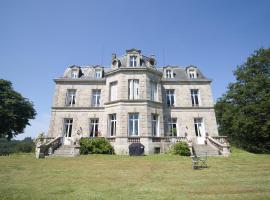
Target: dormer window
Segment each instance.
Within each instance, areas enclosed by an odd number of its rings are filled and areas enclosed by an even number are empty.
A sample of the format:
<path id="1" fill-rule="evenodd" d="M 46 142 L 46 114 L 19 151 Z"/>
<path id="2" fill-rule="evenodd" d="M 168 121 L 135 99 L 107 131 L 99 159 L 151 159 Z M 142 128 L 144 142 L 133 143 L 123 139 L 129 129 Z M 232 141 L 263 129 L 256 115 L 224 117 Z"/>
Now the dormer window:
<path id="1" fill-rule="evenodd" d="M 137 56 L 130 56 L 130 67 L 136 67 L 137 65 Z"/>
<path id="2" fill-rule="evenodd" d="M 102 78 L 102 70 L 100 69 L 96 69 L 95 72 L 95 78 Z"/>
<path id="3" fill-rule="evenodd" d="M 173 73 L 174 72 L 170 69 L 167 69 L 166 72 L 166 78 L 174 78 Z"/>
<path id="4" fill-rule="evenodd" d="M 78 70 L 72 70 L 71 74 L 71 78 L 75 78 L 73 79 L 78 78 Z"/>
<path id="5" fill-rule="evenodd" d="M 188 73 L 189 77 L 189 78 L 194 79 L 198 78 L 197 77 L 197 75 L 196 70 L 192 69 L 191 71 L 190 69 Z"/>

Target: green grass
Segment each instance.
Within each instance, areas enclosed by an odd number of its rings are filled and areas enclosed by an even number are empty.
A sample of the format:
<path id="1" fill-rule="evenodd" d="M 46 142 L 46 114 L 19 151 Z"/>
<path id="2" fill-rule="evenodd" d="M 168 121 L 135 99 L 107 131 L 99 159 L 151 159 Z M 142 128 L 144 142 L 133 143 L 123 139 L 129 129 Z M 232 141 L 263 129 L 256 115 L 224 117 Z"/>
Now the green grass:
<path id="1" fill-rule="evenodd" d="M 116 200 L 125 199 L 131 200 L 146 199 L 162 199 L 166 200 L 175 199 L 187 200 L 198 199 L 224 199 L 228 200 L 233 199 L 242 199 L 246 200 L 255 199 L 270 199 L 270 155 L 257 155 L 234 149 L 232 156 L 228 158 L 218 157 L 214 157 L 208 158 L 208 162 L 209 168 L 200 170 L 192 170 L 191 163 L 191 158 L 167 155 L 158 155 L 139 157 L 100 155 L 96 155 L 82 156 L 74 158 L 59 158 L 35 159 L 33 154 L 28 154 L 12 155 L 8 157 L 0 157 L 0 199 L 29 200 L 48 199 L 52 200 L 57 199 L 96 199 L 100 200 L 105 199 Z"/>

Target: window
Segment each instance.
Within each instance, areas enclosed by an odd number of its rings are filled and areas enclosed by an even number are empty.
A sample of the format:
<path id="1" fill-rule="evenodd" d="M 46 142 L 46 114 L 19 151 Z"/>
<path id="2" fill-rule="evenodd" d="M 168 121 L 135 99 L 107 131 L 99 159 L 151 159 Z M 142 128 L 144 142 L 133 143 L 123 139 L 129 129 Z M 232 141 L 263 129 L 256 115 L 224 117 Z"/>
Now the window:
<path id="1" fill-rule="evenodd" d="M 129 136 L 138 136 L 138 130 L 139 118 L 139 114 L 137 113 L 132 113 L 130 114 L 129 115 L 129 126 L 128 124 L 129 130 L 128 129 Z"/>
<path id="2" fill-rule="evenodd" d="M 99 135 L 98 131 L 99 119 L 95 118 L 94 119 L 90 119 L 90 137 L 98 137 Z"/>
<path id="3" fill-rule="evenodd" d="M 151 82 L 150 85 L 150 100 L 155 101 L 157 100 L 157 83 Z"/>
<path id="4" fill-rule="evenodd" d="M 174 90 L 172 89 L 167 89 L 166 92 L 166 102 L 168 106 L 174 106 L 174 101 L 175 103 L 174 96 Z"/>
<path id="5" fill-rule="evenodd" d="M 189 73 L 189 78 L 194 79 L 198 78 L 197 77 L 197 75 L 196 70 L 189 70 L 188 75 Z"/>
<path id="6" fill-rule="evenodd" d="M 158 136 L 158 115 L 156 114 L 152 114 L 151 117 L 152 136 Z"/>
<path id="7" fill-rule="evenodd" d="M 114 82 L 110 83 L 110 101 L 114 101 L 117 100 L 117 82 Z"/>
<path id="8" fill-rule="evenodd" d="M 171 118 L 168 123 L 169 136 L 177 136 L 177 119 L 175 118 Z"/>
<path id="9" fill-rule="evenodd" d="M 96 69 L 95 72 L 95 78 L 102 78 L 102 70 L 100 69 Z"/>
<path id="10" fill-rule="evenodd" d="M 130 67 L 136 67 L 137 65 L 137 56 L 130 56 Z"/>
<path id="11" fill-rule="evenodd" d="M 67 137 L 71 137 L 72 133 L 72 127 L 73 119 L 64 119 L 64 136 Z"/>
<path id="12" fill-rule="evenodd" d="M 97 89 L 93 90 L 92 91 L 92 106 L 97 107 L 99 107 L 100 106 L 100 102 L 101 90 Z"/>
<path id="13" fill-rule="evenodd" d="M 129 95 L 129 99 L 138 99 L 139 97 L 139 80 L 129 80 L 129 89 L 128 93 Z"/>
<path id="14" fill-rule="evenodd" d="M 71 74 L 71 78 L 78 78 L 78 70 L 72 70 Z"/>
<path id="15" fill-rule="evenodd" d="M 199 106 L 199 90 L 197 89 L 191 89 L 191 94 L 192 106 Z"/>
<path id="16" fill-rule="evenodd" d="M 110 114 L 109 117 L 109 136 L 116 136 L 116 114 Z"/>
<path id="17" fill-rule="evenodd" d="M 173 73 L 173 71 L 169 69 L 167 69 L 166 72 L 166 78 L 174 78 Z"/>
<path id="18" fill-rule="evenodd" d="M 203 137 L 205 135 L 205 131 L 204 127 L 203 120 L 202 118 L 194 118 L 194 121 L 195 133 L 197 137 Z"/>
<path id="19" fill-rule="evenodd" d="M 74 104 L 75 106 L 76 100 L 76 90 L 71 89 L 67 91 L 66 104 L 66 106 L 71 106 L 71 108 Z"/>

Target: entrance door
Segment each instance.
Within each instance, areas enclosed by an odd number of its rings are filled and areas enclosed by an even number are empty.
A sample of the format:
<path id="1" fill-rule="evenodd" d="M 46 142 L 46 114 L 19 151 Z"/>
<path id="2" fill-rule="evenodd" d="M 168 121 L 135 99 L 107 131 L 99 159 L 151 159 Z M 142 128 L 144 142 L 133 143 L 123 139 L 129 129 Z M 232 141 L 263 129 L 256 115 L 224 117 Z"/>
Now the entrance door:
<path id="1" fill-rule="evenodd" d="M 64 145 L 71 145 L 72 141 L 71 137 L 72 135 L 72 129 L 73 119 L 64 119 L 64 130 L 63 141 Z"/>
<path id="2" fill-rule="evenodd" d="M 197 144 L 205 144 L 205 130 L 203 120 L 202 118 L 195 118 L 194 121 L 195 130 L 197 142 Z"/>

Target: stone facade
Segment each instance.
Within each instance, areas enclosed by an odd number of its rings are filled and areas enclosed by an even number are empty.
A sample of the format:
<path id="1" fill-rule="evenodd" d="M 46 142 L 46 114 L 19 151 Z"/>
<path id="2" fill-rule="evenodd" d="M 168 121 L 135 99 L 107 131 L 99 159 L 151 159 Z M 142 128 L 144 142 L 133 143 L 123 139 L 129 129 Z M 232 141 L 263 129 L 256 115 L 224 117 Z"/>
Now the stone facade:
<path id="1" fill-rule="evenodd" d="M 198 68 L 193 66 L 185 67 L 173 66 L 157 67 L 155 57 L 153 56 L 147 57 L 141 54 L 140 50 L 132 49 L 127 51 L 124 56 L 118 57 L 113 53 L 111 67 L 106 68 L 99 66 L 87 66 L 83 67 L 75 66 L 68 67 L 65 71 L 63 76 L 54 80 L 56 84 L 48 136 L 53 137 L 64 136 L 64 144 L 70 144 L 74 142 L 77 137 L 88 137 L 96 136 L 108 138 L 111 143 L 114 147 L 116 154 L 128 154 L 128 146 L 134 142 L 141 142 L 145 147 L 145 154 L 157 153 L 166 151 L 170 145 L 176 141 L 183 140 L 192 140 L 202 144 L 207 136 L 218 136 L 218 134 L 211 89 L 211 80 L 207 79 Z M 112 130 L 114 126 L 112 118 L 112 113 L 116 118 L 116 131 Z M 96 120 L 94 125 L 92 120 Z"/>

